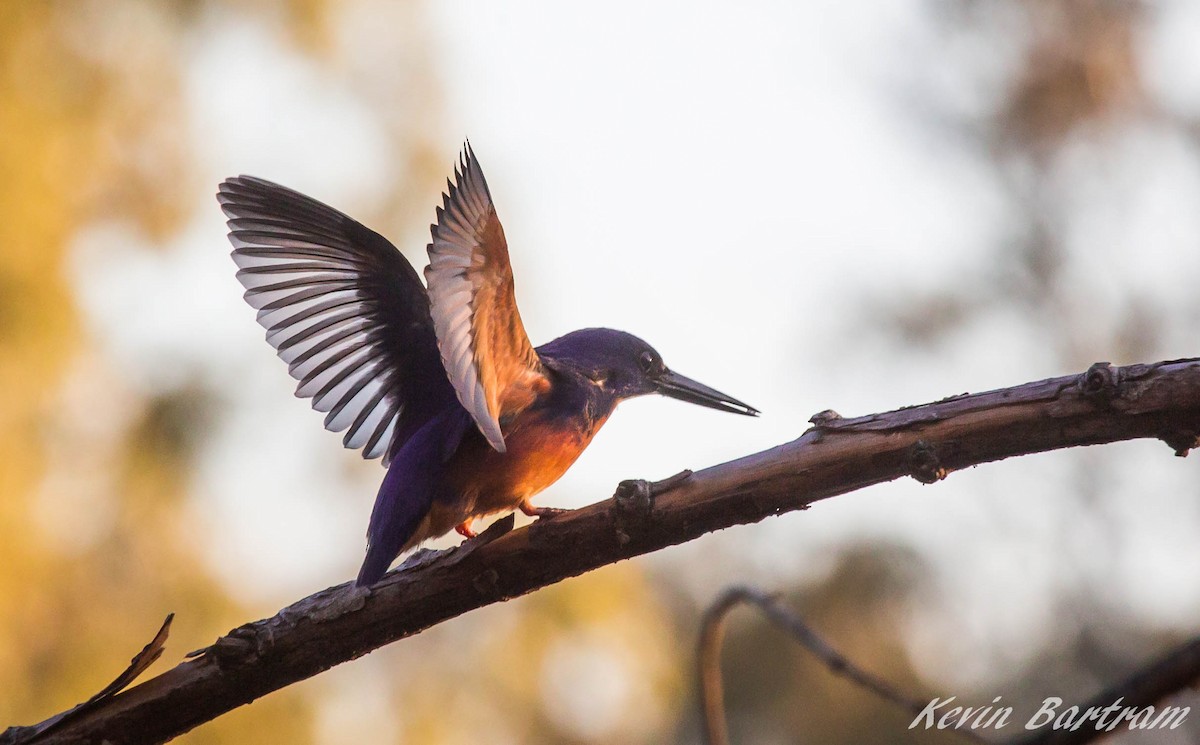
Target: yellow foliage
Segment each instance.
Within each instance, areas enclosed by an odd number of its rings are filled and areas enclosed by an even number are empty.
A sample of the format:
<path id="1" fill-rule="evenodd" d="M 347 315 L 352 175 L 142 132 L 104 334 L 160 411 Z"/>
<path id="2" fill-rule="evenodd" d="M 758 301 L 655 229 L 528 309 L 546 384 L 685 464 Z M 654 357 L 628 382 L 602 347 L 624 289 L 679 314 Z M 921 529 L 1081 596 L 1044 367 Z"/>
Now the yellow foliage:
<path id="1" fill-rule="evenodd" d="M 5 219 L 0 220 L 0 495 L 0 685 L 0 723 L 31 724 L 88 698 L 117 674 L 169 611 L 180 611 L 165 659 L 174 660 L 248 618 L 248 611 L 233 604 L 179 534 L 183 529 L 183 453 L 162 453 L 162 402 L 137 401 L 112 380 L 81 331 L 65 270 L 72 235 L 98 213 L 134 221 L 150 237 L 168 235 L 181 222 L 187 153 L 180 151 L 176 80 L 180 63 L 170 44 L 179 24 L 151 3 L 96 4 L 7 2 L 0 27 L 0 200 Z M 192 735 L 194 742 L 308 741 L 309 730 L 303 697 L 284 693 Z M 93 413 L 88 398 L 63 407 L 63 388 L 70 377 L 92 381 Z M 96 433 L 92 416 L 114 416 L 112 443 Z M 90 514 L 71 514 L 75 502 L 61 503 L 91 489 Z M 107 447 L 100 459 L 92 448 Z"/>

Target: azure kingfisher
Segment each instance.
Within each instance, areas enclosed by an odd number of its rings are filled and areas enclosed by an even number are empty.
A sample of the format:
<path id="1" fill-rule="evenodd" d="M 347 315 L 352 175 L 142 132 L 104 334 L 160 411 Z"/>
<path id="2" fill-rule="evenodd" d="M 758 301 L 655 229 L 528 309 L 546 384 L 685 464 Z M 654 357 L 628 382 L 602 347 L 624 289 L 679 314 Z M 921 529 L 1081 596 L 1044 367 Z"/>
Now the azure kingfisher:
<path id="1" fill-rule="evenodd" d="M 453 529 L 470 538 L 472 519 L 516 508 L 531 516 L 546 517 L 562 510 L 532 506 L 530 499 L 556 481 L 580 455 L 620 401 L 653 392 L 715 409 L 754 417 L 755 408 L 668 369 L 657 351 L 632 334 L 605 328 L 576 330 L 535 349 L 528 339 L 518 311 L 505 236 L 480 165 L 468 143 L 461 154 L 431 230 L 424 286 L 413 267 L 388 240 L 336 209 L 275 183 L 249 176 L 232 177 L 220 184 L 217 198 L 226 216 L 238 278 L 268 340 L 298 382 L 296 396 L 310 399 L 329 431 L 344 432 L 343 444 L 369 458 L 382 457 L 387 470 L 370 515 L 366 556 L 356 581 L 360 587 L 375 584 L 402 552 Z"/>

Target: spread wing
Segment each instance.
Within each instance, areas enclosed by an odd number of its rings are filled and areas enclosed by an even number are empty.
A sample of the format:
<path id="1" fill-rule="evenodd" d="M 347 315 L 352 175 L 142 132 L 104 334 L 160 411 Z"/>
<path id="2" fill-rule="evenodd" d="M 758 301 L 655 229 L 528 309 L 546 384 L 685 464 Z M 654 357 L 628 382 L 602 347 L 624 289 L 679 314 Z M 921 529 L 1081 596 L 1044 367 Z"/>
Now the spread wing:
<path id="1" fill-rule="evenodd" d="M 505 451 L 501 422 L 530 404 L 539 392 L 550 388 L 544 369 L 527 336 L 515 301 L 513 278 L 504 234 L 478 161 L 468 145 L 464 150 L 442 208 L 437 209 L 438 224 L 431 226 L 432 242 L 428 247 L 430 263 L 425 270 L 432 316 L 442 360 L 459 400 L 492 446 L 499 452 Z"/>
<path id="2" fill-rule="evenodd" d="M 339 211 L 282 186 L 255 177 L 239 176 L 222 182 L 217 197 L 227 217 L 234 257 L 247 302 L 258 310 L 257 320 L 267 331 L 266 337 L 298 382 L 295 395 L 310 399 L 314 409 L 326 413 L 325 428 L 344 433 L 343 445 L 361 450 L 366 458 L 384 457 L 385 465 L 399 446 L 440 408 L 454 400 L 439 357 L 426 291 L 413 267 L 390 242 Z"/>

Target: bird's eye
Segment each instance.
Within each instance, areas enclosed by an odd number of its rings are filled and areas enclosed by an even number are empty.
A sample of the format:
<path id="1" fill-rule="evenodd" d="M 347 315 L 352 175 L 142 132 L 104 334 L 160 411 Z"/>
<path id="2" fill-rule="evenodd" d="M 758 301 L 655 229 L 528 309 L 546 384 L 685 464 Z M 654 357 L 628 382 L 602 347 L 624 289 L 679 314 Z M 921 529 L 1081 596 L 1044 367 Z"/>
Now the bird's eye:
<path id="1" fill-rule="evenodd" d="M 647 351 L 642 353 L 639 358 L 640 365 L 643 371 L 647 373 L 654 371 L 655 367 L 655 359 L 653 354 Z"/>

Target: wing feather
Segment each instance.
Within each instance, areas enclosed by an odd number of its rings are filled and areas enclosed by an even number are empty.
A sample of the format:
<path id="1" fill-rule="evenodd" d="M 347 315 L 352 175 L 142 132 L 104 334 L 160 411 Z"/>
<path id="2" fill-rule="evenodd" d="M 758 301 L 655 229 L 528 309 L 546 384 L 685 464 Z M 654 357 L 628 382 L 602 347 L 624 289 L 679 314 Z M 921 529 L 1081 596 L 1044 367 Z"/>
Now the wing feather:
<path id="1" fill-rule="evenodd" d="M 387 240 L 331 207 L 275 183 L 243 175 L 221 183 L 217 197 L 226 216 L 238 279 L 246 289 L 245 299 L 255 310 L 268 340 L 297 382 L 297 396 L 311 398 L 312 408 L 325 413 L 324 424 L 329 431 L 344 432 L 343 443 L 348 448 L 362 449 L 364 457 L 389 459 L 406 438 L 455 397 L 441 364 L 426 292 L 412 266 Z"/>
<path id="2" fill-rule="evenodd" d="M 491 445 L 502 453 L 505 449 L 501 421 L 530 404 L 538 393 L 550 387 L 545 371 L 524 330 L 515 300 L 513 279 L 505 237 L 480 166 L 469 145 L 464 150 L 437 215 L 438 223 L 432 226 L 432 241 L 428 248 L 430 263 L 425 272 L 429 293 L 432 318 L 443 362 L 457 395 Z"/>

